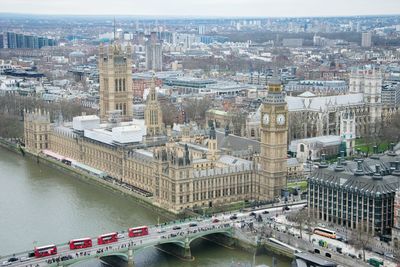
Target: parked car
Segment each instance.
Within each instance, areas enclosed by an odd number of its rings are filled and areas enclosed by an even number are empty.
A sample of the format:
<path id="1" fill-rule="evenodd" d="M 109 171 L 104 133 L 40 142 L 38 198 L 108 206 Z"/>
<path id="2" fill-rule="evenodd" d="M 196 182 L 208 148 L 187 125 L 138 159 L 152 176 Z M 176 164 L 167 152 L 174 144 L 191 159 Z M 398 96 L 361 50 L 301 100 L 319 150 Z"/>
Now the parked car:
<path id="1" fill-rule="evenodd" d="M 28 257 L 21 257 L 20 259 L 20 263 L 21 262 L 29 261 L 31 259 Z"/>

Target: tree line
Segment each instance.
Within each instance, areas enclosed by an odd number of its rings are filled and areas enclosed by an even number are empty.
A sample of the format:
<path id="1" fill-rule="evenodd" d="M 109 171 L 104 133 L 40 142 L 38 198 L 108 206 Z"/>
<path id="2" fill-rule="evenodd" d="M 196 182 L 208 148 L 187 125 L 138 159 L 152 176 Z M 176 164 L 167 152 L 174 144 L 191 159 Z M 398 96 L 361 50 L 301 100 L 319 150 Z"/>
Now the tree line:
<path id="1" fill-rule="evenodd" d="M 35 97 L 6 94 L 0 96 L 0 136 L 4 138 L 23 138 L 23 114 L 24 110 L 30 110 L 32 111 L 36 108 L 49 111 L 51 121 L 53 122 L 59 119 L 61 114 L 64 121 L 71 121 L 74 116 L 79 116 L 85 111 L 87 115 L 92 114 L 96 114 L 97 111 L 91 108 L 84 108 L 80 103 L 63 100 L 56 102 L 47 102 L 41 99 Z"/>

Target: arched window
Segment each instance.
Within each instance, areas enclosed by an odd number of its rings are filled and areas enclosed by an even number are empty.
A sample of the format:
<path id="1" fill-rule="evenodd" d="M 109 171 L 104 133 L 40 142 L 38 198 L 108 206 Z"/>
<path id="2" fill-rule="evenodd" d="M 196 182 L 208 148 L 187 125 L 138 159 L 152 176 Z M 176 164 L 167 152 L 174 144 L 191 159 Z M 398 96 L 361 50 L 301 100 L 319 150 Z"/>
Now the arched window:
<path id="1" fill-rule="evenodd" d="M 304 152 L 304 144 L 301 144 L 300 147 L 300 152 Z"/>

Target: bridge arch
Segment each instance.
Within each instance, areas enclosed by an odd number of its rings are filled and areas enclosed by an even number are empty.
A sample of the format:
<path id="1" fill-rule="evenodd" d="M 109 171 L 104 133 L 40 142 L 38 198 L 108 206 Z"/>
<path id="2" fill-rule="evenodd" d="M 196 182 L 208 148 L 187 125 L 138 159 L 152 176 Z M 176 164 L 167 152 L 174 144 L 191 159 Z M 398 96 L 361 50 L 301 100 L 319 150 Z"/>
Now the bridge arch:
<path id="1" fill-rule="evenodd" d="M 82 259 L 77 258 L 74 263 L 73 263 L 67 266 L 72 267 L 73 267 L 81 265 L 82 263 L 89 262 L 95 259 L 97 259 L 101 261 L 102 262 L 107 263 L 107 259 L 112 257 L 116 257 L 123 260 L 124 261 L 128 262 L 129 258 L 127 254 L 120 252 L 116 251 L 114 252 L 110 251 L 109 253 L 100 255 L 94 255 L 86 257 L 82 257 Z"/>
<path id="2" fill-rule="evenodd" d="M 191 238 L 185 238 L 178 235 L 177 237 L 162 240 L 157 244 L 156 245 L 170 244 L 174 244 L 183 247 L 190 245 L 191 242 L 195 240 L 206 236 L 211 236 L 217 234 L 222 234 L 230 238 L 231 237 L 233 236 L 232 229 L 228 228 L 230 229 L 212 229 L 209 231 L 201 231 L 194 234 L 189 237 Z M 139 250 L 144 249 L 148 247 L 154 245 L 150 245 L 145 247 L 141 247 Z"/>
<path id="3" fill-rule="evenodd" d="M 219 234 L 220 235 L 224 235 L 229 238 L 233 236 L 233 235 L 231 231 L 232 230 L 222 229 L 220 231 L 216 231 L 210 232 L 199 233 L 199 235 L 196 235 L 189 239 L 188 242 L 189 247 L 190 245 L 193 241 L 198 239 L 201 238 L 208 236 L 214 236 Z"/>
<path id="4" fill-rule="evenodd" d="M 119 252 L 113 252 L 113 253 L 102 255 L 98 258 L 101 260 L 103 260 L 110 257 L 117 257 L 122 259 L 126 261 L 128 261 L 128 259 L 129 259 L 127 254 Z"/>

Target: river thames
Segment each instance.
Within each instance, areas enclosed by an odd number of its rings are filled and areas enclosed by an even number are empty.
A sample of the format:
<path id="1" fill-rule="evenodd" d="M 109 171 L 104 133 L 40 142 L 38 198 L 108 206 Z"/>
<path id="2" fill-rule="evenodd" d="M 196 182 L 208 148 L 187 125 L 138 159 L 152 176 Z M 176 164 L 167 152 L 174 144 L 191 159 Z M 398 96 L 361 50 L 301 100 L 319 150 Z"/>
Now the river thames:
<path id="1" fill-rule="evenodd" d="M 133 199 L 82 181 L 76 178 L 7 150 L 0 148 L 0 256 L 33 249 L 36 245 L 42 245 L 64 243 L 71 239 L 97 235 L 114 231 L 125 230 L 130 227 L 167 221 L 165 217 L 136 203 Z M 174 257 L 159 251 L 155 248 L 149 248 L 135 255 L 135 266 L 164 266 L 250 266 L 263 264 L 272 266 L 272 257 L 268 255 L 255 256 L 237 249 L 229 249 L 204 240 L 193 241 L 192 248 L 192 254 L 196 259 L 191 262 L 184 262 Z M 291 266 L 288 259 L 277 257 L 277 267 L 284 267 Z M 92 261 L 81 266 L 102 266 L 98 261 Z"/>

